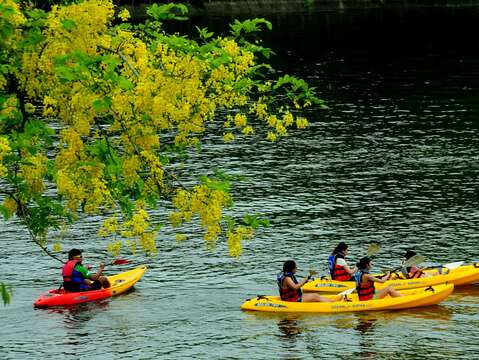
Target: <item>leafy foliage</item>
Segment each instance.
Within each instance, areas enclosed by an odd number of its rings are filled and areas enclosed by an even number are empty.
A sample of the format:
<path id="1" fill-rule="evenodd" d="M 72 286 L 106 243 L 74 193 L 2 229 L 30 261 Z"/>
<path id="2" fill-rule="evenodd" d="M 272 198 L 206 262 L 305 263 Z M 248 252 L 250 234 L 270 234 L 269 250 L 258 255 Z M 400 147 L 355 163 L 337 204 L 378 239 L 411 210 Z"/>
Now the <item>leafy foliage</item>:
<path id="1" fill-rule="evenodd" d="M 12 294 L 13 294 L 12 289 L 10 286 L 1 282 L 0 283 L 0 291 L 4 305 L 8 305 L 10 303 Z"/>
<path id="2" fill-rule="evenodd" d="M 247 217 L 238 221 L 224 217 L 224 209 L 233 206 L 232 188 L 234 178 L 218 171 L 193 181 L 193 176 L 177 170 L 190 153 L 201 149 L 204 132 L 213 127 L 222 133 L 225 143 L 243 136 L 263 136 L 272 141 L 288 134 L 288 128 L 306 128 L 308 121 L 295 113 L 300 109 L 321 102 L 304 81 L 287 75 L 275 80 L 271 79 L 271 67 L 260 60 L 271 55 L 271 50 L 262 47 L 257 35 L 260 30 L 273 28 L 266 19 L 235 21 L 231 26 L 231 36 L 217 36 L 206 29 L 198 29 L 199 40 L 163 31 L 163 21 L 185 19 L 187 7 L 181 4 L 152 5 L 147 12 L 152 17 L 143 24 L 130 24 L 128 10 L 116 8 L 111 0 L 65 1 L 65 5 L 53 5 L 47 11 L 11 0 L 0 0 L 0 188 L 5 198 L 0 211 L 7 220 L 17 215 L 28 228 L 34 240 L 47 251 L 50 244 L 48 234 L 51 229 L 64 228 L 82 216 L 101 214 L 107 218 L 97 233 L 113 242 L 108 247 L 117 254 L 123 242 L 134 252 L 138 248 L 153 255 L 156 251 L 156 240 L 164 222 L 169 220 L 174 227 L 181 227 L 185 222 L 196 221 L 203 232 L 205 243 L 212 247 L 220 236 L 226 236 L 231 256 L 240 256 L 242 241 L 251 237 L 254 229 L 268 223 L 256 217 Z M 154 209 L 170 200 L 173 207 L 168 220 L 155 218 Z M 219 110 L 228 114 L 218 117 Z"/>

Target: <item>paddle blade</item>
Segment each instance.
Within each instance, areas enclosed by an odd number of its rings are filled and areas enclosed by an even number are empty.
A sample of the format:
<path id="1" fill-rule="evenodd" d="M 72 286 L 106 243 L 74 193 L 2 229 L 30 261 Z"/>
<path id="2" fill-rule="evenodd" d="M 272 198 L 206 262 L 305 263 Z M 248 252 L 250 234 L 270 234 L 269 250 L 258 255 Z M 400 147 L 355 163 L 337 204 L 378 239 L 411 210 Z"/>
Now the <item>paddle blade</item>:
<path id="1" fill-rule="evenodd" d="M 367 255 L 369 257 L 379 252 L 380 248 L 380 245 L 377 243 L 373 243 L 368 246 Z"/>
<path id="2" fill-rule="evenodd" d="M 402 266 L 403 267 L 409 267 L 422 263 L 425 259 L 424 257 L 418 254 L 417 254 L 406 260 Z"/>
<path id="3" fill-rule="evenodd" d="M 349 289 L 348 289 L 338 294 L 338 296 L 342 296 L 351 294 L 352 293 L 356 290 L 355 288 L 351 288 Z"/>
<path id="4" fill-rule="evenodd" d="M 314 270 L 310 269 L 309 271 L 309 275 L 312 276 L 314 276 L 318 274 L 318 272 Z"/>
<path id="5" fill-rule="evenodd" d="M 117 259 L 115 260 L 110 264 L 115 265 L 122 265 L 130 263 L 130 261 L 125 259 Z"/>
<path id="6" fill-rule="evenodd" d="M 442 265 L 449 270 L 453 270 L 463 265 L 464 263 L 464 261 L 457 261 L 459 262 L 455 262 Z"/>

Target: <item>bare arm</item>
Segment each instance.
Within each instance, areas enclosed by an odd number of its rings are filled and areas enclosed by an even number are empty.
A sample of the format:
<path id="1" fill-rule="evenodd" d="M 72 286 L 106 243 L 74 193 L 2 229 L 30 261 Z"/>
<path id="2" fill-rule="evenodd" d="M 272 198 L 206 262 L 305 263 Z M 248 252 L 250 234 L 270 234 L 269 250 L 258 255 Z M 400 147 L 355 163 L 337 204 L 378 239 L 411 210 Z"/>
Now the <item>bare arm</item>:
<path id="1" fill-rule="evenodd" d="M 357 267 L 352 268 L 352 270 L 349 266 L 345 265 L 347 266 L 344 266 L 344 269 L 351 275 L 353 275 L 358 270 Z"/>
<path id="2" fill-rule="evenodd" d="M 365 274 L 364 277 L 370 281 L 382 283 L 384 283 L 389 279 L 390 273 L 391 272 L 387 272 L 384 277 L 379 278 L 371 275 L 369 274 Z"/>
<path id="3" fill-rule="evenodd" d="M 105 265 L 102 263 L 100 263 L 98 272 L 90 276 L 90 279 L 96 281 L 94 280 L 98 280 L 103 274 L 104 269 Z"/>
<path id="4" fill-rule="evenodd" d="M 290 277 L 286 277 L 283 281 L 283 285 L 285 285 L 285 287 L 291 288 L 295 290 L 297 290 L 301 288 L 308 280 L 310 278 L 306 278 L 301 281 L 297 284 L 296 285 Z"/>

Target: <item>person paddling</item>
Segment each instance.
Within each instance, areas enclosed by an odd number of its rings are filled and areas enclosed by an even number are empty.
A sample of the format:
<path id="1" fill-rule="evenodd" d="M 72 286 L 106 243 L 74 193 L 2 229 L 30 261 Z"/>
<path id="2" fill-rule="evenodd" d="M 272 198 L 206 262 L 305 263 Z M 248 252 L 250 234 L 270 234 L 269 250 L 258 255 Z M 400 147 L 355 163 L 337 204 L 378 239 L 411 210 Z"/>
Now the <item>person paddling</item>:
<path id="1" fill-rule="evenodd" d="M 102 275 L 104 268 L 104 264 L 100 263 L 98 273 L 92 274 L 82 263 L 82 251 L 78 249 L 71 249 L 68 254 L 68 260 L 62 269 L 63 283 L 64 289 L 69 292 L 76 292 L 93 290 L 97 290 L 102 288 L 109 288 L 110 284 L 107 278 Z"/>
<path id="2" fill-rule="evenodd" d="M 328 265 L 330 272 L 332 280 L 343 281 L 349 281 L 354 279 L 352 277 L 357 270 L 357 268 L 351 269 L 346 262 L 345 258 L 348 252 L 348 245 L 341 241 L 335 248 L 331 254 L 328 258 Z"/>
<path id="3" fill-rule="evenodd" d="M 419 278 L 428 276 L 423 272 L 423 270 L 415 265 L 411 265 L 413 266 L 403 268 L 401 271 L 402 275 L 407 279 Z M 405 255 L 404 257 L 403 264 L 408 260 L 414 256 L 416 255 L 416 251 L 408 250 Z"/>
<path id="4" fill-rule="evenodd" d="M 295 261 L 291 260 L 286 260 L 283 265 L 283 270 L 277 277 L 277 279 L 281 300 L 293 302 L 329 302 L 340 301 L 342 297 L 334 298 L 332 299 L 321 296 L 315 293 L 302 294 L 301 287 L 311 279 L 311 275 L 299 282 L 295 275 L 297 268 Z"/>
<path id="5" fill-rule="evenodd" d="M 356 284 L 356 288 L 358 295 L 359 300 L 363 301 L 375 299 L 381 299 L 389 295 L 392 297 L 400 297 L 404 295 L 395 290 L 390 286 L 388 286 L 376 292 L 374 284 L 376 282 L 383 283 L 387 281 L 390 275 L 390 271 L 386 273 L 383 278 L 378 278 L 374 276 L 369 273 L 372 265 L 371 261 L 369 257 L 363 257 L 357 264 L 358 271 L 354 276 Z"/>

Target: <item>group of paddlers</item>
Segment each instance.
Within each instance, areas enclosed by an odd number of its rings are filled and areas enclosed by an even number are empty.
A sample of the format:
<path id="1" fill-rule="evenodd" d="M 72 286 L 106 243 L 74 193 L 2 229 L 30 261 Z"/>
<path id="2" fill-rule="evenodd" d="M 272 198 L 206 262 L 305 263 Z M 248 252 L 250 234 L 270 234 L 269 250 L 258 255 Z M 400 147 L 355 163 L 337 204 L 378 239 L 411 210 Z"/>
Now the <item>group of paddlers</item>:
<path id="1" fill-rule="evenodd" d="M 370 272 L 372 264 L 371 258 L 367 256 L 360 259 L 360 260 L 353 269 L 347 263 L 346 258 L 348 251 L 348 245 L 341 241 L 335 248 L 328 258 L 328 265 L 332 280 L 343 281 L 355 281 L 359 300 L 362 301 L 374 299 L 382 299 L 388 295 L 392 297 L 399 297 L 403 295 L 391 287 L 387 286 L 379 290 L 375 289 L 374 283 L 384 283 L 390 278 L 391 272 L 389 271 L 381 276 L 374 276 Z M 316 293 L 303 293 L 301 289 L 312 277 L 311 275 L 299 282 L 295 275 L 297 268 L 295 261 L 291 260 L 287 260 L 283 265 L 283 271 L 278 275 L 277 280 L 279 288 L 280 296 L 283 301 L 302 302 L 331 302 L 343 300 L 341 295 L 332 298 L 321 296 Z M 414 265 L 405 267 L 401 270 L 403 278 L 415 278 L 427 276 L 421 269 Z M 404 262 L 416 255 L 415 251 L 409 250 L 405 253 Z"/>

